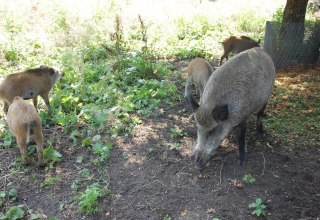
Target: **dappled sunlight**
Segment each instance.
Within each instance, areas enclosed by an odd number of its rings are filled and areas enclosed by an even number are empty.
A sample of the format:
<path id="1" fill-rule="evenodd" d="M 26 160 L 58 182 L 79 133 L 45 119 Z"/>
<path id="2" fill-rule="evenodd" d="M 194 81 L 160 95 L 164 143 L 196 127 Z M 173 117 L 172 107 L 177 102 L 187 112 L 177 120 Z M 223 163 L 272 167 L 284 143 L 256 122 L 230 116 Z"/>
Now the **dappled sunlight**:
<path id="1" fill-rule="evenodd" d="M 269 127 L 268 131 L 278 131 L 272 134 L 288 144 L 288 147 L 320 146 L 318 139 L 318 133 L 315 131 L 320 130 L 319 123 L 319 112 L 320 108 L 318 100 L 320 99 L 320 92 L 319 88 L 320 76 L 320 71 L 319 67 L 310 68 L 306 68 L 303 66 L 297 66 L 278 70 L 274 88 L 267 108 L 267 112 L 270 112 L 271 116 L 265 119 L 266 123 L 266 127 Z"/>

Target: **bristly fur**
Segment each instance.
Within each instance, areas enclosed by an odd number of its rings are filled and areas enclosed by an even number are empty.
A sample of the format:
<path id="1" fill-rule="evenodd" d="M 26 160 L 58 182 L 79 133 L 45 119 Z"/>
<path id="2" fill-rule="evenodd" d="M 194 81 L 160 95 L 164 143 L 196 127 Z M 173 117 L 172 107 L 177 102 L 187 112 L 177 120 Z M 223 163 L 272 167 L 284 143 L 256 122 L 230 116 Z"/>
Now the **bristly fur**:
<path id="1" fill-rule="evenodd" d="M 240 132 L 238 136 L 239 150 L 240 155 L 239 157 L 240 163 L 243 163 L 245 158 L 245 150 L 244 141 L 246 129 L 246 120 L 252 114 L 258 112 L 257 117 L 257 129 L 258 133 L 262 134 L 262 115 L 271 93 L 275 77 L 275 70 L 273 62 L 269 55 L 260 48 L 256 47 L 240 53 L 232 58 L 225 64 L 215 70 L 209 79 L 205 87 L 200 104 L 200 106 L 195 102 L 191 95 L 189 103 L 193 104 L 192 109 L 195 109 L 195 119 L 197 126 L 197 144 L 195 147 L 195 152 L 196 163 L 199 169 L 202 169 L 213 151 L 217 149 L 220 144 L 227 136 L 234 127 L 238 126 Z"/>

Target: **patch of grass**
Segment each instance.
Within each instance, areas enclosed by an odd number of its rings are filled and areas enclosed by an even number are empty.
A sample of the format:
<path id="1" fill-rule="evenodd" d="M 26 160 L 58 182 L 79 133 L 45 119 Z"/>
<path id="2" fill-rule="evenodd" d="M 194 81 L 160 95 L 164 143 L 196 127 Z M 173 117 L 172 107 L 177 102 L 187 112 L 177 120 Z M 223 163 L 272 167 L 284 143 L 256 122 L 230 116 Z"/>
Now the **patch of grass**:
<path id="1" fill-rule="evenodd" d="M 271 132 L 274 137 L 275 137 L 291 149 L 302 147 L 319 146 L 318 138 L 320 127 L 320 105 L 318 101 L 320 98 L 320 90 L 319 86 L 320 80 L 320 68 L 310 69 L 305 69 L 298 67 L 278 70 L 275 85 L 267 107 L 267 111 L 268 117 L 264 119 L 267 132 Z"/>

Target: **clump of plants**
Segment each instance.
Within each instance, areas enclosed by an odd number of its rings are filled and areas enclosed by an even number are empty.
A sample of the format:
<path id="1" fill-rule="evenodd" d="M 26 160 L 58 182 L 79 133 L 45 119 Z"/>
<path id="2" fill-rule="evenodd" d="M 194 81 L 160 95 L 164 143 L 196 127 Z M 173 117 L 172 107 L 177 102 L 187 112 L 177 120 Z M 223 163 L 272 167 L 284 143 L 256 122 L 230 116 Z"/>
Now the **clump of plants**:
<path id="1" fill-rule="evenodd" d="M 263 203 L 261 198 L 257 198 L 253 204 L 252 202 L 249 206 L 250 210 L 251 208 L 252 210 L 251 214 L 259 217 L 262 216 L 266 216 L 266 210 L 264 210 L 268 207 L 264 204 Z"/>

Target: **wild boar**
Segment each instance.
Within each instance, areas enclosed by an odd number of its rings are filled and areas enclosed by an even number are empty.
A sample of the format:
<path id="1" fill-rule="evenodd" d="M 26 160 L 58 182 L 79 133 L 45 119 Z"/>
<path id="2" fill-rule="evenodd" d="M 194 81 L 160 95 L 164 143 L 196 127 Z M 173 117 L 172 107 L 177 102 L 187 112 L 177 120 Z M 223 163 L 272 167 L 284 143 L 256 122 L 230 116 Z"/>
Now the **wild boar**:
<path id="1" fill-rule="evenodd" d="M 45 66 L 40 66 L 39 68 L 29 69 L 23 72 L 15 73 L 9 75 L 1 82 L 0 87 L 0 97 L 4 102 L 4 112 L 7 113 L 9 105 L 11 104 L 15 96 L 20 96 L 25 100 L 29 99 L 33 99 L 33 103 L 36 109 L 38 101 L 37 98 L 39 94 L 42 97 L 50 113 L 50 105 L 48 96 L 50 91 L 53 86 L 62 75 L 63 77 L 63 72 L 60 72 L 52 68 Z"/>
<path id="2" fill-rule="evenodd" d="M 190 62 L 188 66 L 185 70 L 187 71 L 188 75 L 188 77 L 185 88 L 185 97 L 188 102 L 189 102 L 191 94 L 190 91 L 190 87 L 193 81 L 197 90 L 195 91 L 199 91 L 200 99 L 200 101 L 206 84 L 213 71 L 213 69 L 208 61 L 205 60 L 201 58 L 195 58 Z"/>
<path id="3" fill-rule="evenodd" d="M 16 96 L 13 100 L 11 105 L 9 106 L 7 116 L 8 125 L 11 131 L 16 138 L 17 143 L 19 147 L 23 160 L 24 164 L 29 164 L 28 154 L 26 148 L 30 142 L 35 141 L 37 147 L 38 163 L 39 167 L 44 165 L 43 152 L 43 141 L 42 126 L 39 115 L 36 110 L 34 106 L 33 106 L 28 102 L 24 100 L 20 97 Z"/>
<path id="4" fill-rule="evenodd" d="M 190 96 L 190 102 L 193 110 L 197 128 L 197 143 L 194 149 L 194 153 L 196 165 L 199 170 L 203 169 L 211 155 L 219 146 L 221 143 L 236 126 L 237 129 L 237 142 L 239 146 L 239 161 L 241 165 L 245 160 L 246 155 L 245 148 L 245 136 L 248 118 L 252 113 L 257 113 L 257 133 L 262 136 L 262 117 L 273 87 L 275 76 L 275 68 L 272 60 L 269 55 L 260 48 L 256 47 L 240 53 L 232 58 L 225 64 L 215 70 L 209 79 L 205 87 L 200 105 Z"/>
<path id="5" fill-rule="evenodd" d="M 228 54 L 231 52 L 235 53 L 239 53 L 248 49 L 250 49 L 254 47 L 260 47 L 260 38 L 257 42 L 250 38 L 245 36 L 239 36 L 241 37 L 235 36 L 231 36 L 223 41 L 222 44 L 224 49 L 224 53 L 221 58 L 220 61 L 220 67 L 224 58 L 226 58 L 228 61 Z"/>

